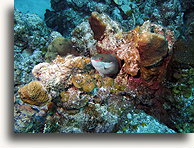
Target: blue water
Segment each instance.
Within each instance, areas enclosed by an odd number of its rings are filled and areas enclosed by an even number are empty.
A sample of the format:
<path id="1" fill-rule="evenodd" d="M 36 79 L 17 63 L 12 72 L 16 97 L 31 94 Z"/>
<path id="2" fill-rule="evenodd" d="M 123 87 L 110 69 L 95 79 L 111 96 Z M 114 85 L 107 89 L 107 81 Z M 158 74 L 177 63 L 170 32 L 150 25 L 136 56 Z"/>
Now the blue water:
<path id="1" fill-rule="evenodd" d="M 35 13 L 41 17 L 42 18 L 44 18 L 44 14 L 46 10 L 47 9 L 51 9 L 50 4 L 50 0 L 14 0 L 14 8 L 16 8 L 20 10 L 21 12 L 26 13 Z"/>

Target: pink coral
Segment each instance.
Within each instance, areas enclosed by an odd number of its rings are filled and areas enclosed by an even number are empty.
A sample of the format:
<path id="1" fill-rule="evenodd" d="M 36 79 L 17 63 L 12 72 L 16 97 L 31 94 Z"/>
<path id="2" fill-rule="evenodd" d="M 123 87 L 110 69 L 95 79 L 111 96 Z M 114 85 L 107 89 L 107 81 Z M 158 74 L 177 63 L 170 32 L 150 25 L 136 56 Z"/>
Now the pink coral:
<path id="1" fill-rule="evenodd" d="M 119 33 L 117 34 L 110 34 L 109 36 L 105 36 L 103 40 L 102 41 L 98 41 L 97 46 L 97 51 L 100 53 L 113 53 L 117 55 L 121 60 L 124 60 L 124 64 L 122 68 L 125 72 L 133 76 L 135 76 L 137 73 L 139 69 L 138 64 L 139 58 L 140 60 L 139 53 L 136 47 L 136 43 L 130 40 L 134 38 L 129 38 L 128 35 L 130 34 L 123 33 Z"/>
<path id="2" fill-rule="evenodd" d="M 150 22 L 151 21 L 146 21 L 143 25 L 134 29 L 129 32 L 113 32 L 109 33 L 106 31 L 102 40 L 98 41 L 96 47 L 98 53 L 114 54 L 118 56 L 124 63 L 121 69 L 123 71 L 120 73 L 126 73 L 132 76 L 136 76 L 140 70 L 142 80 L 150 80 L 154 77 L 158 77 L 159 79 L 162 77 L 162 73 L 165 73 L 164 67 L 166 67 L 162 65 L 166 65 L 165 60 L 167 63 L 166 56 L 172 53 L 172 46 L 175 40 L 174 37 L 173 32 L 161 26 Z"/>

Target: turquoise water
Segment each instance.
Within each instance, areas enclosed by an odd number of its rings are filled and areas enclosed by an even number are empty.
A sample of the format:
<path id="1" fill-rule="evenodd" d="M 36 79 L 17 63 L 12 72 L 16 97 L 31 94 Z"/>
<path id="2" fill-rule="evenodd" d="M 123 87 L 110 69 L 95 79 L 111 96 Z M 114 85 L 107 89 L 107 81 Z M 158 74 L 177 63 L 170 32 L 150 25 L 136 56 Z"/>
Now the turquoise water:
<path id="1" fill-rule="evenodd" d="M 46 9 L 51 9 L 50 4 L 50 0 L 15 0 L 14 3 L 14 7 L 20 10 L 21 12 L 26 13 L 35 13 L 39 15 L 42 19 L 44 18 L 44 14 L 46 11 Z"/>

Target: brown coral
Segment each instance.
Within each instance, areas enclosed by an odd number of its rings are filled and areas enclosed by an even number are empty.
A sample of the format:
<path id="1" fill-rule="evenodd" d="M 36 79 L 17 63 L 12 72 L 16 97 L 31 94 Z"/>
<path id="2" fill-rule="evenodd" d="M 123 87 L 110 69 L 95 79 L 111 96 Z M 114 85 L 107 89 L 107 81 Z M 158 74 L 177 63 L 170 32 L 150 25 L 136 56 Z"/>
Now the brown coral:
<path id="1" fill-rule="evenodd" d="M 114 80 L 113 79 L 109 77 L 105 77 L 104 79 L 103 77 L 103 87 L 109 87 L 109 88 L 113 86 L 114 82 Z"/>
<path id="2" fill-rule="evenodd" d="M 87 92 L 91 92 L 96 86 L 96 83 L 95 83 L 93 78 L 88 74 L 84 73 L 86 74 L 78 74 L 72 77 L 72 82 L 76 88 L 80 88 L 84 90 L 83 91 Z"/>
<path id="3" fill-rule="evenodd" d="M 19 89 L 18 92 L 22 101 L 29 104 L 38 106 L 42 106 L 49 102 L 51 98 L 49 96 L 46 91 L 43 87 L 41 83 L 38 81 L 33 81 Z"/>
<path id="4" fill-rule="evenodd" d="M 90 92 L 93 91 L 94 88 L 99 88 L 103 87 L 105 88 L 109 88 L 113 87 L 114 83 L 114 79 L 113 79 L 109 77 L 107 77 L 103 78 L 101 75 L 93 73 L 94 74 L 90 73 L 92 74 L 83 73 L 85 74 L 77 74 L 73 76 L 72 77 L 72 82 L 76 88 L 78 88 L 86 92 Z"/>
<path id="5" fill-rule="evenodd" d="M 106 24 L 102 21 L 101 17 L 98 17 L 101 15 L 95 12 L 93 12 L 91 16 L 89 17 L 89 21 L 92 31 L 93 29 L 94 35 L 94 39 L 97 40 L 102 40 L 103 38 L 104 33 L 106 28 Z"/>
<path id="6" fill-rule="evenodd" d="M 102 13 L 103 14 L 99 14 L 98 12 L 92 12 L 92 14 L 90 18 L 89 19 L 89 23 L 91 28 L 94 33 L 94 39 L 98 40 L 99 41 L 103 40 L 104 36 L 108 34 L 112 33 L 116 34 L 114 33 L 122 32 L 122 30 L 118 23 L 114 21 L 108 16 Z"/>
<path id="7" fill-rule="evenodd" d="M 50 51 L 57 51 L 58 54 L 62 56 L 64 56 L 68 53 L 69 53 L 72 46 L 70 40 L 67 39 L 63 37 L 56 37 L 52 42 L 49 47 L 48 47 Z"/>
<path id="8" fill-rule="evenodd" d="M 60 36 L 55 38 L 54 38 L 52 42 L 49 44 L 47 53 L 46 53 L 45 57 L 49 63 L 51 61 L 58 55 L 63 56 L 65 56 L 69 53 L 77 55 L 76 54 L 78 53 L 75 53 L 75 49 L 74 49 L 70 40 L 66 38 Z"/>
<path id="9" fill-rule="evenodd" d="M 145 67 L 154 65 L 161 61 L 167 54 L 168 52 L 168 45 L 166 40 L 165 37 L 159 34 L 149 32 L 145 32 L 140 35 L 138 42 L 138 49 L 140 54 L 141 62 L 140 60 L 141 65 Z"/>

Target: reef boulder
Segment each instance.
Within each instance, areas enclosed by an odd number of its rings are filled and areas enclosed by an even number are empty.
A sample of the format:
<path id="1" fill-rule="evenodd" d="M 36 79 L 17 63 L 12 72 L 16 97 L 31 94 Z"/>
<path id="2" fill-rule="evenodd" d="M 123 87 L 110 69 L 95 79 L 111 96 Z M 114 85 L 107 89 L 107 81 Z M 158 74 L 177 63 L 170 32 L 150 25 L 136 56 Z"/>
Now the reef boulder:
<path id="1" fill-rule="evenodd" d="M 75 55 L 75 51 L 73 47 L 72 42 L 68 39 L 61 36 L 57 36 L 57 37 L 53 39 L 51 43 L 49 44 L 47 53 L 46 53 L 45 57 L 48 62 L 49 62 L 56 58 L 57 55 L 63 56 L 67 56 L 66 55 L 71 53 L 73 54 L 74 53 Z"/>

